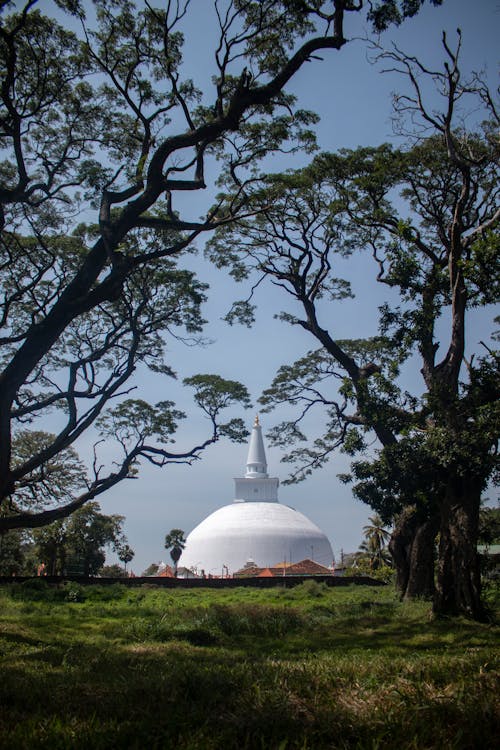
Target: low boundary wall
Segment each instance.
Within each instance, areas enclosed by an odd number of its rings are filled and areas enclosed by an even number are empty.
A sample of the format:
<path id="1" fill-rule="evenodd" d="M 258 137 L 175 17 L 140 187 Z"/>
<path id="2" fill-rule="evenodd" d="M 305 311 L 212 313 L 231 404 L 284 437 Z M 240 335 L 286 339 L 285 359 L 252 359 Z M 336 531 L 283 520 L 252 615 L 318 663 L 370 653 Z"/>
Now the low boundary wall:
<path id="1" fill-rule="evenodd" d="M 134 587 L 142 586 L 164 588 L 219 588 L 253 587 L 264 588 L 283 587 L 287 588 L 295 586 L 309 580 L 313 580 L 319 583 L 325 583 L 329 586 L 367 585 L 372 586 L 386 586 L 384 582 L 365 576 L 348 577 L 344 576 L 318 576 L 296 575 L 298 576 L 262 577 L 185 579 L 181 578 L 153 577 L 113 578 L 73 576 L 44 576 L 40 577 L 20 576 L 0 576 L 0 584 L 14 584 L 29 581 L 42 580 L 49 584 L 58 585 L 71 581 L 84 585 L 105 585 L 120 584 L 125 586 Z"/>

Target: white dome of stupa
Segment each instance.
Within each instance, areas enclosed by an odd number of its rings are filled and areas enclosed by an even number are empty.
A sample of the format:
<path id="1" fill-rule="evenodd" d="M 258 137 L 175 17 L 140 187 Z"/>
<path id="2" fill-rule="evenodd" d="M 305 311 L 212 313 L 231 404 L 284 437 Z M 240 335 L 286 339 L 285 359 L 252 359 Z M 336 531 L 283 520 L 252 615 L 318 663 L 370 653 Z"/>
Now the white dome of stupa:
<path id="1" fill-rule="evenodd" d="M 268 476 L 266 459 L 260 424 L 256 417 L 250 440 L 246 476 L 235 480 L 236 498 L 233 503 L 220 508 L 207 517 L 188 535 L 185 548 L 178 565 L 208 575 L 223 575 L 232 574 L 241 569 L 250 559 L 259 568 L 271 567 L 281 563 L 296 563 L 306 559 L 311 559 L 326 567 L 331 566 L 333 559 L 332 548 L 325 534 L 303 514 L 286 505 L 279 503 L 277 496 L 279 480 Z"/>

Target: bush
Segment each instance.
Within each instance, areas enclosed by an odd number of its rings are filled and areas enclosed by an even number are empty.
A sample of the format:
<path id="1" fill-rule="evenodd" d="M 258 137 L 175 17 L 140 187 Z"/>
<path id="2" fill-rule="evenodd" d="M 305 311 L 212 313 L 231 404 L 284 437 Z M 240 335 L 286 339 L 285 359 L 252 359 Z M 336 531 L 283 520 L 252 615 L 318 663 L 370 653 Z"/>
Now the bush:
<path id="1" fill-rule="evenodd" d="M 384 564 L 375 569 L 371 569 L 369 561 L 359 560 L 354 565 L 346 570 L 346 576 L 366 576 L 387 583 L 391 582 L 394 578 L 394 568 L 388 565 Z"/>
<path id="2" fill-rule="evenodd" d="M 128 575 L 127 571 L 121 566 L 117 564 L 113 564 L 111 565 L 106 565 L 102 566 L 98 572 L 98 575 L 102 577 L 127 579 Z"/>
<path id="3" fill-rule="evenodd" d="M 165 616 L 158 618 L 148 617 L 134 618 L 130 623 L 126 625 L 123 632 L 126 638 L 139 642 L 148 642 L 153 641 L 164 642 L 172 639 L 172 626 L 165 620 Z"/>
<path id="4" fill-rule="evenodd" d="M 65 596 L 66 601 L 71 602 L 80 602 L 84 601 L 86 597 L 86 593 L 84 587 L 77 583 L 73 582 L 68 582 L 64 584 L 63 589 Z"/>
<path id="5" fill-rule="evenodd" d="M 58 594 L 56 590 L 48 584 L 44 578 L 37 577 L 18 583 L 11 583 L 8 588 L 11 598 L 26 601 L 53 601 L 58 598 Z"/>
<path id="6" fill-rule="evenodd" d="M 320 582 L 313 579 L 310 579 L 293 588 L 290 592 L 292 598 L 297 599 L 322 598 L 330 592 L 330 587 L 324 581 Z"/>

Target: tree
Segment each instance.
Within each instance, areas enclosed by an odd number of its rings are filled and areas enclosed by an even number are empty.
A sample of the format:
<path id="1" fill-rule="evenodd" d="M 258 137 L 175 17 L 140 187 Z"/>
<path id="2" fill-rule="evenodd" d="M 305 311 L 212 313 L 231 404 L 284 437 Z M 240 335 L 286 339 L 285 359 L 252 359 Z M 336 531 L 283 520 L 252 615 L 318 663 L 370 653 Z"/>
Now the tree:
<path id="1" fill-rule="evenodd" d="M 58 520 L 33 532 L 34 549 L 38 564 L 43 564 L 44 568 L 46 574 L 51 576 L 62 575 L 66 570 L 66 565 L 68 553 L 66 527 L 64 520 Z"/>
<path id="2" fill-rule="evenodd" d="M 500 544 L 500 504 L 497 500 L 497 507 L 484 506 L 480 509 L 479 530 L 478 538 L 480 543 L 488 547 L 492 545 Z"/>
<path id="3" fill-rule="evenodd" d="M 174 564 L 174 574 L 177 578 L 177 565 L 185 545 L 186 541 L 183 530 L 177 529 L 173 529 L 166 535 L 165 542 L 165 548 L 170 551 L 170 556 Z"/>
<path id="4" fill-rule="evenodd" d="M 99 504 L 94 501 L 87 504 L 73 513 L 66 523 L 67 545 L 67 567 L 72 562 L 82 569 L 83 576 L 95 576 L 105 561 L 105 547 L 110 546 L 116 551 L 126 545 L 126 540 L 123 535 L 122 528 L 124 517 L 119 515 L 106 515 L 101 513 Z"/>
<path id="5" fill-rule="evenodd" d="M 116 564 L 106 565 L 102 566 L 98 572 L 99 576 L 104 577 L 124 579 L 128 578 L 128 575 L 125 569 L 119 565 L 115 563 Z"/>
<path id="6" fill-rule="evenodd" d="M 369 523 L 363 527 L 364 537 L 364 541 L 361 547 L 368 554 L 371 568 L 375 570 L 383 564 L 387 564 L 387 543 L 391 535 L 384 526 L 383 522 L 379 516 L 376 514 L 368 518 Z"/>
<path id="7" fill-rule="evenodd" d="M 62 450 L 56 455 L 46 460 L 43 465 L 35 467 L 24 475 L 18 484 L 15 499 L 18 509 L 22 508 L 27 510 L 38 509 L 57 504 L 80 490 L 88 483 L 85 468 L 74 448 L 69 447 Z M 53 443 L 56 438 L 54 434 L 39 430 L 28 430 L 24 429 L 17 432 L 14 436 L 12 444 L 12 463 L 14 470 L 19 466 L 24 466 L 31 460 L 32 456 L 43 453 L 46 448 Z"/>
<path id="8" fill-rule="evenodd" d="M 86 576 L 96 575 L 102 567 L 106 559 L 105 549 L 108 545 L 117 551 L 128 546 L 122 532 L 123 516 L 101 514 L 99 503 L 92 501 L 75 511 L 69 518 L 60 520 L 32 532 L 39 562 L 44 562 L 48 575 L 62 575 L 70 573 Z"/>
<path id="9" fill-rule="evenodd" d="M 0 529 L 41 526 L 64 517 L 124 479 L 133 476 L 141 459 L 162 465 L 175 461 L 190 462 L 218 438 L 219 409 L 214 410 L 212 434 L 197 446 L 177 453 L 166 448 L 181 416 L 169 400 L 151 406 L 140 400 L 122 403 L 137 367 L 173 376 L 173 368 L 164 361 L 165 336 L 198 336 L 203 323 L 200 311 L 206 287 L 179 264 L 183 252 L 192 249 L 194 241 L 246 212 L 244 185 L 261 159 L 277 149 L 310 148 L 314 140 L 310 128 L 316 117 L 296 106 L 295 98 L 284 90 L 295 74 L 321 50 L 339 50 L 346 44 L 345 17 L 363 10 L 364 3 L 347 0 L 265 0 L 261 2 L 213 1 L 215 69 L 213 91 L 201 92 L 184 73 L 184 20 L 196 12 L 190 0 L 156 9 L 147 2 L 56 0 L 57 18 L 37 10 L 36 0 L 28 0 L 18 11 L 6 16 L 10 4 L 3 3 L 0 27 L 0 137 L 3 159 L 0 165 L 1 288 L 0 391 L 0 504 L 12 502 L 19 512 L 0 518 Z M 124 411 L 137 420 L 128 436 L 119 440 L 124 456 L 108 470 L 96 454 L 87 489 L 57 507 L 27 512 L 15 498 L 21 483 L 95 427 L 99 418 L 105 439 L 107 426 L 122 418 Z M 210 194 L 200 221 L 179 214 L 179 196 L 207 188 L 209 168 L 218 161 L 215 172 L 230 175 L 232 200 L 214 205 Z M 12 463 L 15 432 L 29 423 L 36 429 L 54 410 L 62 421 L 54 439 L 18 466 Z M 382 0 L 369 4 L 368 17 L 378 31 L 415 14 L 425 0 Z"/>
<path id="10" fill-rule="evenodd" d="M 497 501 L 496 507 L 488 506 L 485 505 L 480 509 L 478 541 L 482 547 L 480 557 L 482 580 L 486 579 L 491 581 L 493 585 L 497 584 L 498 564 L 498 555 L 490 548 L 494 545 L 500 545 L 500 503 Z"/>
<path id="11" fill-rule="evenodd" d="M 353 478 L 381 477 L 388 465 L 394 467 L 377 487 L 379 501 L 388 498 L 390 485 L 398 485 L 389 515 L 408 521 L 409 484 L 404 479 L 403 467 L 416 475 L 414 503 L 418 510 L 410 535 L 414 541 L 426 525 L 425 546 L 437 520 L 440 536 L 435 612 L 445 614 L 465 613 L 479 619 L 483 615 L 476 547 L 480 496 L 495 469 L 499 429 L 498 392 L 498 355 L 484 342 L 472 356 L 465 353 L 468 314 L 473 308 L 486 307 L 498 298 L 499 151 L 495 132 L 500 118 L 491 95 L 477 75 L 464 82 L 459 67 L 460 38 L 454 51 L 443 36 L 445 63 L 443 72 L 427 70 L 422 63 L 395 50 L 384 57 L 407 74 L 412 90 L 395 99 L 400 114 L 414 122 L 420 117 L 425 136 L 415 136 L 404 150 L 386 145 L 318 156 L 308 169 L 268 178 L 254 190 L 251 200 L 261 209 L 257 217 L 239 220 L 237 239 L 221 227 L 210 249 L 218 264 L 232 264 L 235 276 L 243 277 L 255 269 L 289 294 L 302 307 L 303 317 L 282 314 L 282 319 L 307 330 L 322 346 L 292 365 L 283 366 L 261 401 L 269 407 L 286 402 L 299 406 L 298 418 L 277 427 L 273 434 L 276 444 L 289 445 L 306 439 L 299 426 L 310 411 L 319 405 L 325 416 L 325 432 L 309 447 L 292 450 L 287 459 L 297 465 L 291 479 L 299 479 L 324 464 L 333 451 L 340 448 L 352 455 L 367 450 L 366 433 L 374 433 L 381 447 L 376 462 L 354 465 Z M 350 280 L 336 277 L 334 266 L 357 251 L 372 254 L 378 282 L 390 288 L 389 301 L 379 309 L 379 335 L 368 339 L 340 340 L 327 305 L 352 296 Z M 420 358 L 424 392 L 410 395 L 398 381 L 402 365 L 413 357 Z M 459 105 L 469 96 L 486 118 L 474 133 L 465 130 L 459 120 Z M 422 81 L 430 75 L 445 99 L 441 114 L 427 106 Z M 233 314 L 251 320 L 251 299 L 238 303 Z M 440 318 L 450 319 L 447 341 L 438 342 L 437 323 Z M 437 359 L 438 348 L 444 344 L 444 353 Z M 422 458 L 432 459 L 422 467 Z"/>
<path id="12" fill-rule="evenodd" d="M 355 495 L 379 513 L 388 523 L 393 522 L 394 526 L 389 544 L 389 548 L 396 570 L 396 586 L 402 598 L 433 597 L 435 592 L 435 541 L 439 527 L 438 498 L 443 496 L 444 487 L 440 478 L 441 472 L 438 460 L 426 446 L 421 434 L 411 436 L 402 435 L 397 442 L 380 450 L 375 460 L 357 460 L 352 463 L 351 474 L 342 479 L 355 482 L 353 489 Z"/>
<path id="13" fill-rule="evenodd" d="M 32 574 L 34 570 L 27 570 L 28 565 L 26 557 L 30 547 L 29 539 L 23 530 L 15 530 L 0 534 L 0 575 L 5 576 Z"/>
<path id="14" fill-rule="evenodd" d="M 141 574 L 141 576 L 147 577 L 152 576 L 156 576 L 157 573 L 159 569 L 160 565 L 159 563 L 151 563 Z"/>
<path id="15" fill-rule="evenodd" d="M 127 544 L 122 544 L 117 549 L 118 559 L 124 563 L 124 568 L 126 573 L 126 567 L 129 562 L 131 562 L 135 554 L 134 550 Z"/>

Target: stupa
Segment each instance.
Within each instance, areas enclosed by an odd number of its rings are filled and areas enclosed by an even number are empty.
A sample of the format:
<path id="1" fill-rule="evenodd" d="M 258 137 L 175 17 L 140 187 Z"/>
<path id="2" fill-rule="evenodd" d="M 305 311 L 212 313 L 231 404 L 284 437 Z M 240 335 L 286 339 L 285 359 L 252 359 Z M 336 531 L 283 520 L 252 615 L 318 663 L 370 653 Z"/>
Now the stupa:
<path id="1" fill-rule="evenodd" d="M 219 576 L 231 575 L 248 564 L 263 568 L 273 566 L 279 563 L 295 563 L 308 558 L 328 567 L 332 565 L 333 553 L 329 540 L 323 532 L 303 514 L 278 501 L 279 478 L 268 476 L 266 458 L 261 426 L 257 415 L 251 434 L 245 476 L 235 479 L 235 500 L 212 513 L 190 532 L 178 565 L 200 574 Z"/>

